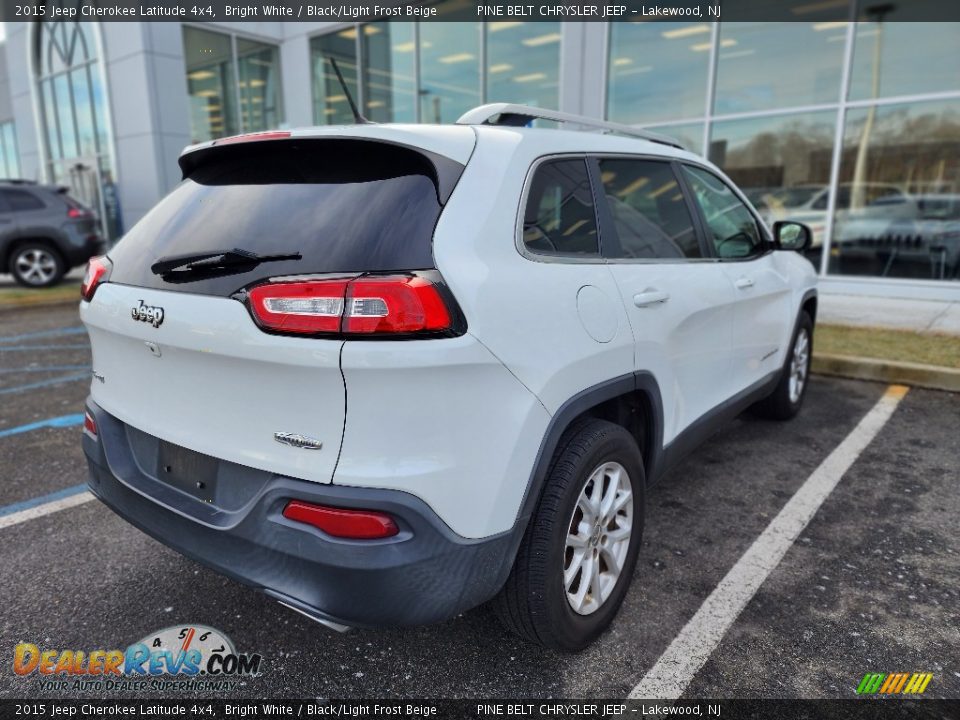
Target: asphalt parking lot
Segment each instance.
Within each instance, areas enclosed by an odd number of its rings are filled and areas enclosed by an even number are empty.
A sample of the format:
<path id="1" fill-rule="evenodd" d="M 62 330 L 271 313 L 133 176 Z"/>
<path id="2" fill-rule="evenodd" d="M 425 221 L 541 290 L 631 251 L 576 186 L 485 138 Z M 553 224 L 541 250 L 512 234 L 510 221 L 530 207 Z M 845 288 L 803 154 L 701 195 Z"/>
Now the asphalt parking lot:
<path id="1" fill-rule="evenodd" d="M 814 377 L 803 413 L 791 423 L 777 424 L 743 416 L 709 441 L 649 494 L 645 538 L 633 586 L 614 626 L 596 645 L 579 655 L 561 655 L 533 647 L 505 632 L 485 607 L 433 627 L 336 634 L 158 544 L 93 500 L 4 527 L 3 517 L 66 495 L 87 479 L 77 423 L 87 391 L 90 357 L 87 339 L 73 306 L 0 311 L 0 624 L 0 697 L 40 696 L 37 677 L 20 678 L 11 671 L 12 647 L 22 641 L 53 648 L 122 648 L 156 630 L 176 624 L 202 623 L 223 630 L 240 650 L 264 656 L 263 674 L 238 686 L 235 697 L 454 697 L 617 698 L 629 695 L 731 569 L 823 461 L 837 448 L 885 393 L 884 385 Z M 684 698 L 849 698 L 866 672 L 931 672 L 934 676 L 924 696 L 960 699 L 960 395 L 912 389 L 848 470 L 685 687 Z M 42 425 L 53 418 L 65 418 L 63 428 Z"/>

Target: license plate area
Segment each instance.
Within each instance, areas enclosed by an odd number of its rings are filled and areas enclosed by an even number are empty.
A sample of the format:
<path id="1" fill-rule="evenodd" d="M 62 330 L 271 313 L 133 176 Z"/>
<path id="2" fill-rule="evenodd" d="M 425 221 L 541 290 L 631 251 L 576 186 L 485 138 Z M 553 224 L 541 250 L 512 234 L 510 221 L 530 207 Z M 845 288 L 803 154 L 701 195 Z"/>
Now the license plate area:
<path id="1" fill-rule="evenodd" d="M 216 458 L 161 440 L 158 448 L 157 459 L 156 478 L 205 502 L 213 502 L 215 496 L 218 471 L 220 461 Z"/>

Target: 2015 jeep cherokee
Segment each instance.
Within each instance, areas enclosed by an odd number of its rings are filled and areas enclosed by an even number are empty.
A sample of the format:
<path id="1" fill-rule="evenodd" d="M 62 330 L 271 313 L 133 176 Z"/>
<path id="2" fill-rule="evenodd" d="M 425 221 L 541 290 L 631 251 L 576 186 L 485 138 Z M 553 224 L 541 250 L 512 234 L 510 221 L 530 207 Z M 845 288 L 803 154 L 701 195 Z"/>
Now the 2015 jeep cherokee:
<path id="1" fill-rule="evenodd" d="M 507 626 L 531 640 L 569 651 L 585 647 L 610 623 L 628 589 L 640 547 L 646 488 L 720 424 L 751 405 L 774 419 L 796 414 L 806 389 L 816 305 L 814 268 L 794 250 L 810 242 L 807 227 L 782 222 L 771 235 L 743 196 L 717 168 L 666 140 L 635 130 L 518 106 L 496 105 L 474 109 L 453 126 L 357 125 L 249 135 L 192 146 L 179 158 L 185 180 L 130 231 L 108 256 L 91 261 L 80 311 L 91 337 L 94 372 L 83 439 L 93 492 L 120 515 L 162 542 L 329 625 L 402 625 L 435 622 L 490 600 Z M 537 117 L 595 125 L 618 134 L 519 127 Z"/>

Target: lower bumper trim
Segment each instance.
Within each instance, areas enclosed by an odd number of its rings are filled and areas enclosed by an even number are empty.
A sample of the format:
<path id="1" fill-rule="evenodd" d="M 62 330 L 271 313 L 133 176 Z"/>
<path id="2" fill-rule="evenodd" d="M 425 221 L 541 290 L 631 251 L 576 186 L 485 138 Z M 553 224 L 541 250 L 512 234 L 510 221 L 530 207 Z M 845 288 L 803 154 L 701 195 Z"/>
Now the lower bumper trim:
<path id="1" fill-rule="evenodd" d="M 516 545 L 514 531 L 478 541 L 457 536 L 422 500 L 401 491 L 343 487 L 274 476 L 242 508 L 222 513 L 213 505 L 144 473 L 133 456 L 124 424 L 88 400 L 88 408 L 98 425 L 98 439 L 82 438 L 88 461 L 90 489 L 100 500 L 133 525 L 173 549 L 236 580 L 252 586 L 328 627 L 421 625 L 448 619 L 491 598 L 502 586 L 510 570 Z M 349 540 L 332 537 L 315 528 L 283 518 L 282 508 L 292 499 L 337 507 L 373 509 L 395 517 L 400 532 L 394 537 L 375 540 Z"/>

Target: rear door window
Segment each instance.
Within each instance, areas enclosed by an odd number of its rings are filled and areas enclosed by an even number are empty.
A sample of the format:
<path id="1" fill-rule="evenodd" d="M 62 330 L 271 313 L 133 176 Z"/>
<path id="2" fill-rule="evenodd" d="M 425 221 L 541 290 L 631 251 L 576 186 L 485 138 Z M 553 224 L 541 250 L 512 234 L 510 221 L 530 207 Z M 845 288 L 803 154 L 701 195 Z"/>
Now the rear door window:
<path id="1" fill-rule="evenodd" d="M 618 242 L 615 247 L 603 246 L 606 257 L 636 259 L 666 259 L 681 260 L 702 257 L 698 238 L 686 199 L 669 162 L 640 159 L 617 159 L 599 159 L 600 175 L 605 197 L 616 229 Z"/>
<path id="2" fill-rule="evenodd" d="M 309 140 L 293 142 L 279 141 L 225 147 L 191 170 L 188 177 L 128 232 L 110 254 L 114 264 L 112 282 L 202 294 L 229 295 L 246 286 L 269 277 L 304 274 L 382 272 L 433 268 L 432 237 L 441 210 L 432 161 L 413 149 L 380 142 L 353 140 Z M 178 273 L 161 277 L 150 271 L 156 261 L 181 255 L 226 251 L 236 248 L 262 256 L 301 256 L 249 266 L 238 266 L 235 273 Z"/>
<path id="3" fill-rule="evenodd" d="M 15 212 L 20 211 L 37 210 L 45 207 L 44 203 L 31 193 L 23 190 L 11 189 L 3 189 L 0 193 L 5 201 L 7 206 L 10 210 Z"/>
<path id="4" fill-rule="evenodd" d="M 536 169 L 528 192 L 523 221 L 523 242 L 526 249 L 532 253 L 562 256 L 599 256 L 599 237 L 591 187 L 586 161 L 579 158 L 553 160 L 541 163 Z"/>

